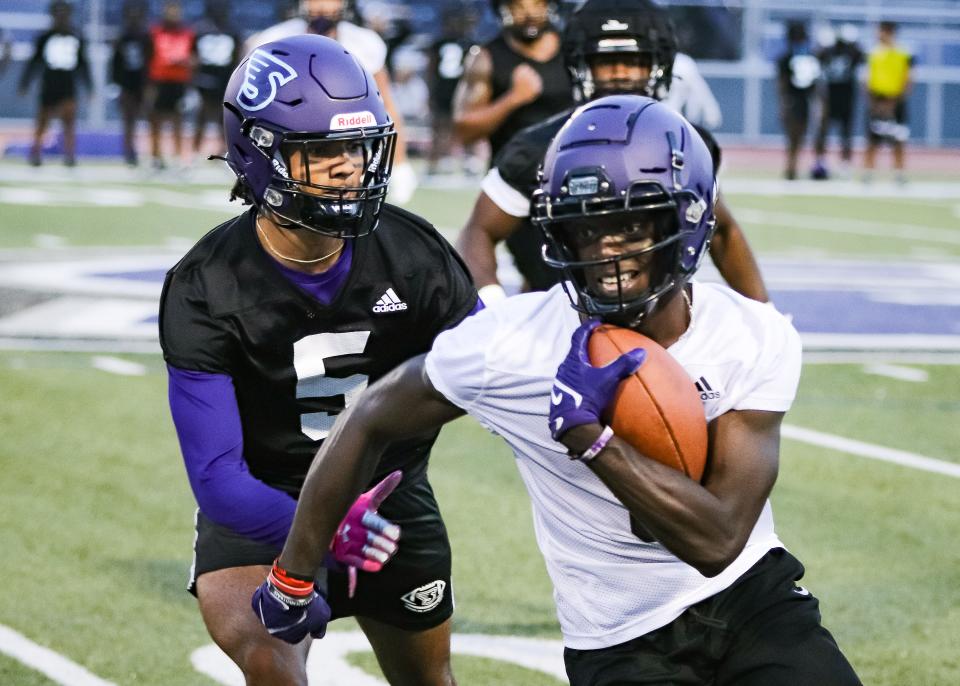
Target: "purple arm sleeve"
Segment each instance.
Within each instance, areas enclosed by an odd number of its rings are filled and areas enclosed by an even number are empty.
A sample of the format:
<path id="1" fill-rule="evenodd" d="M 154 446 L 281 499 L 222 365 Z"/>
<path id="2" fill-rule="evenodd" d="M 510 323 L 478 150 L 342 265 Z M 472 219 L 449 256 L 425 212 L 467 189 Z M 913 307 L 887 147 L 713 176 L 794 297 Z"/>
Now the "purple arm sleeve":
<path id="1" fill-rule="evenodd" d="M 243 442 L 239 411 L 231 378 L 226 375 L 184 370 L 167 365 L 169 377 L 169 404 L 179 440 L 190 484 L 201 511 L 214 522 L 249 538 L 281 548 L 292 524 L 296 503 L 290 495 L 267 485 L 250 474 L 243 458 Z"/>

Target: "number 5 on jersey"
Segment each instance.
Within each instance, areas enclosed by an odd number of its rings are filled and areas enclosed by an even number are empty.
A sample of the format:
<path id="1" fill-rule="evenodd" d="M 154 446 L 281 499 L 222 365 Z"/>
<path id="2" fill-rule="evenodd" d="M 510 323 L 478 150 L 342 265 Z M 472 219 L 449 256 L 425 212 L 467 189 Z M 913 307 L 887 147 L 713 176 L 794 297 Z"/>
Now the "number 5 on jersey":
<path id="1" fill-rule="evenodd" d="M 340 395 L 344 395 L 344 408 L 348 407 L 351 403 L 368 386 L 368 375 L 354 374 L 344 378 L 326 377 L 325 360 L 339 356 L 363 353 L 370 335 L 369 331 L 332 332 L 310 335 L 294 343 L 294 364 L 298 381 L 296 389 L 296 399 L 311 398 L 330 398 Z M 301 431 L 312 440 L 322 440 L 329 434 L 338 413 L 313 412 L 301 414 Z"/>

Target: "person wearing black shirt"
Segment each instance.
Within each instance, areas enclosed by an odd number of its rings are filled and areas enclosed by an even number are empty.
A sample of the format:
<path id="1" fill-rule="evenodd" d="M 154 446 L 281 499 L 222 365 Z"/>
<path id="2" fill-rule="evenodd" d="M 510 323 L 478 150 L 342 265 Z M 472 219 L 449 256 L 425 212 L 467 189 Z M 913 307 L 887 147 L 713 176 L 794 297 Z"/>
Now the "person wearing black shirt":
<path id="1" fill-rule="evenodd" d="M 569 77 L 563 67 L 559 36 L 551 22 L 552 5 L 546 0 L 492 0 L 493 11 L 501 19 L 502 31 L 496 38 L 484 45 L 472 47 L 466 59 L 464 71 L 454 95 L 453 112 L 455 130 L 464 145 L 482 139 L 489 139 L 492 160 L 500 149 L 516 132 L 572 105 Z"/>
<path id="2" fill-rule="evenodd" d="M 237 67 L 226 88 L 223 105 L 227 163 L 238 179 L 232 193 L 254 207 L 210 231 L 166 276 L 160 304 L 160 339 L 169 374 L 170 404 L 188 475 L 199 508 L 191 585 L 210 635 L 244 672 L 247 683 L 304 683 L 309 638 L 291 646 L 275 639 L 297 628 L 283 626 L 286 608 L 307 602 L 317 610 L 312 635 L 320 638 L 330 618 L 356 616 L 390 682 L 450 686 L 451 560 L 446 530 L 426 475 L 427 458 L 437 434 L 433 431 L 390 446 L 378 470 L 380 496 L 402 469 L 402 480 L 379 512 L 404 531 L 399 552 L 374 575 L 363 565 L 354 585 L 337 546 L 358 545 L 381 565 L 396 545 L 382 540 L 392 524 L 367 525 L 379 498 L 359 518 L 344 523 L 327 568 L 314 579 L 292 579 L 274 565 L 275 584 L 251 613 L 250 598 L 270 569 L 289 531 L 298 494 L 317 449 L 362 390 L 409 357 L 428 351 L 435 336 L 482 306 L 465 268 L 451 246 L 424 219 L 384 203 L 392 166 L 396 135 L 372 76 L 334 40 L 316 35 L 300 35 L 260 45 Z M 268 634 L 260 622 L 279 618 Z"/>
<path id="3" fill-rule="evenodd" d="M 787 24 L 787 49 L 777 62 L 778 84 L 781 122 L 787 138 L 786 163 L 784 175 L 788 181 L 796 178 L 797 157 L 807 131 L 809 120 L 811 99 L 815 94 L 821 74 L 820 62 L 811 51 L 804 23 L 794 21 Z"/>
<path id="4" fill-rule="evenodd" d="M 200 95 L 200 103 L 195 124 L 193 147 L 196 154 L 201 153 L 205 131 L 208 123 L 217 122 L 221 114 L 223 94 L 235 64 L 239 61 L 241 42 L 240 38 L 230 26 L 229 13 L 229 6 L 225 0 L 207 0 L 205 17 L 195 28 L 194 58 L 196 66 L 194 71 L 193 82 Z M 222 149 L 222 139 L 217 144 L 217 150 Z"/>
<path id="5" fill-rule="evenodd" d="M 142 0 L 132 0 L 124 5 L 122 32 L 115 44 L 111 66 L 111 80 L 120 88 L 119 105 L 123 128 L 124 158 L 128 165 L 137 166 L 138 158 L 135 142 L 136 124 L 142 112 L 144 92 L 146 83 L 146 68 L 152 48 L 152 42 L 146 27 L 146 6 Z"/>
<path id="6" fill-rule="evenodd" d="M 857 82 L 857 71 L 864 60 L 864 55 L 857 43 L 857 28 L 851 24 L 844 24 L 839 30 L 833 44 L 823 49 L 818 56 L 826 83 L 826 96 L 823 102 L 823 109 L 816 140 L 816 150 L 817 160 L 812 174 L 817 178 L 826 178 L 829 173 L 825 162 L 826 146 L 826 138 L 833 123 L 839 125 L 841 141 L 841 156 L 843 168 L 848 171 L 852 158 L 852 122 L 856 104 Z"/>
<path id="7" fill-rule="evenodd" d="M 20 81 L 19 92 L 23 96 L 39 72 L 41 83 L 39 105 L 29 162 L 35 166 L 41 164 L 41 150 L 43 136 L 52 117 L 59 117 L 63 127 L 63 141 L 64 163 L 72 167 L 76 161 L 77 82 L 81 81 L 88 90 L 92 87 L 84 40 L 71 24 L 72 6 L 64 0 L 55 0 L 50 5 L 52 27 L 37 37 L 32 57 L 26 64 Z"/>
<path id="8" fill-rule="evenodd" d="M 560 271 L 549 268 L 542 258 L 543 236 L 529 221 L 530 198 L 538 185 L 538 170 L 548 145 L 573 112 L 570 108 L 519 132 L 502 148 L 481 185 L 481 192 L 456 245 L 468 265 L 484 301 L 489 303 L 506 295 L 497 280 L 495 246 L 504 240 L 524 280 L 524 290 L 547 290 L 562 278 Z M 568 21 L 563 37 L 563 53 L 574 84 L 574 93 L 582 102 L 618 92 L 661 97 L 669 91 L 676 45 L 673 30 L 665 12 L 649 0 L 588 0 Z M 747 240 L 721 196 L 716 207 L 717 229 L 710 244 L 710 255 L 723 277 L 737 292 L 763 302 L 770 298 Z M 715 166 L 719 167 L 720 149 L 713 137 L 704 129 L 698 129 L 711 151 Z"/>
<path id="9" fill-rule="evenodd" d="M 431 140 L 428 160 L 428 174 L 436 173 L 439 161 L 450 153 L 453 122 L 452 117 L 453 98 L 456 87 L 464 71 L 464 61 L 471 44 L 468 36 L 474 23 L 474 16 L 468 13 L 465 17 L 462 7 L 452 8 L 443 11 L 443 33 L 428 47 L 429 65 L 427 70 L 430 93 Z"/>

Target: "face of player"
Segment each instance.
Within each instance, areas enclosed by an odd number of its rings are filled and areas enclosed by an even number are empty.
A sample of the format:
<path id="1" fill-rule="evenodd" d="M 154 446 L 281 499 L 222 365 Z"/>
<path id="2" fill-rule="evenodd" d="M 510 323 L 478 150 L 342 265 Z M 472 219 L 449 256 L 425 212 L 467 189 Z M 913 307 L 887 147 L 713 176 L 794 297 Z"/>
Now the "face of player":
<path id="1" fill-rule="evenodd" d="M 564 242 L 580 262 L 599 262 L 583 268 L 582 278 L 587 291 L 598 300 L 610 302 L 627 301 L 639 298 L 662 281 L 663 263 L 662 250 L 652 250 L 669 228 L 672 212 L 635 212 L 628 215 L 614 215 L 607 217 L 582 218 L 568 223 L 563 229 Z"/>
<path id="2" fill-rule="evenodd" d="M 335 21 L 339 20 L 343 13 L 344 5 L 343 0 L 302 0 L 301 5 L 301 10 L 308 20 L 322 17 Z"/>
<path id="3" fill-rule="evenodd" d="M 55 28 L 59 30 L 65 30 L 70 27 L 71 19 L 71 7 L 68 5 L 55 5 L 52 11 L 52 23 Z"/>
<path id="4" fill-rule="evenodd" d="M 144 24 L 145 18 L 144 9 L 138 5 L 131 5 L 124 11 L 124 21 L 127 27 L 138 28 Z"/>
<path id="5" fill-rule="evenodd" d="M 325 140 L 302 143 L 292 143 L 286 156 L 292 178 L 310 185 L 304 187 L 304 192 L 315 195 L 321 195 L 325 192 L 312 186 L 324 186 L 338 188 L 359 186 L 362 180 L 366 156 L 365 152 L 366 146 L 362 141 L 349 140 L 345 141 Z"/>
<path id="6" fill-rule="evenodd" d="M 611 53 L 609 54 L 596 54 L 589 57 L 589 64 L 596 94 L 633 93 L 641 93 L 650 79 L 652 68 L 652 56 L 648 53 Z"/>
<path id="7" fill-rule="evenodd" d="M 503 5 L 511 20 L 511 33 L 517 38 L 526 42 L 532 41 L 539 37 L 549 23 L 549 6 L 547 0 L 514 0 Z"/>
<path id="8" fill-rule="evenodd" d="M 182 19 L 182 10 L 181 5 L 177 2 L 169 2 L 164 5 L 162 14 L 164 22 L 171 24 L 178 24 Z"/>

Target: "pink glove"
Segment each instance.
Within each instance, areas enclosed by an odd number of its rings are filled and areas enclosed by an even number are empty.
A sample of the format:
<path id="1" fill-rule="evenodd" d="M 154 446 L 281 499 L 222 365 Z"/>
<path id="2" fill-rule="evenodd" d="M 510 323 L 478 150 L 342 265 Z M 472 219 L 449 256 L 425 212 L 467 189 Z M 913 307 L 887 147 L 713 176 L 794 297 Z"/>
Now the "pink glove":
<path id="1" fill-rule="evenodd" d="M 331 551 L 337 561 L 348 566 L 348 594 L 352 599 L 356 588 L 356 572 L 358 567 L 366 572 L 379 572 L 383 566 L 398 550 L 397 542 L 400 536 L 400 527 L 381 517 L 376 511 L 382 503 L 402 480 L 402 471 L 398 470 L 391 473 L 375 486 L 360 496 L 351 507 L 338 529 L 331 545 Z"/>

